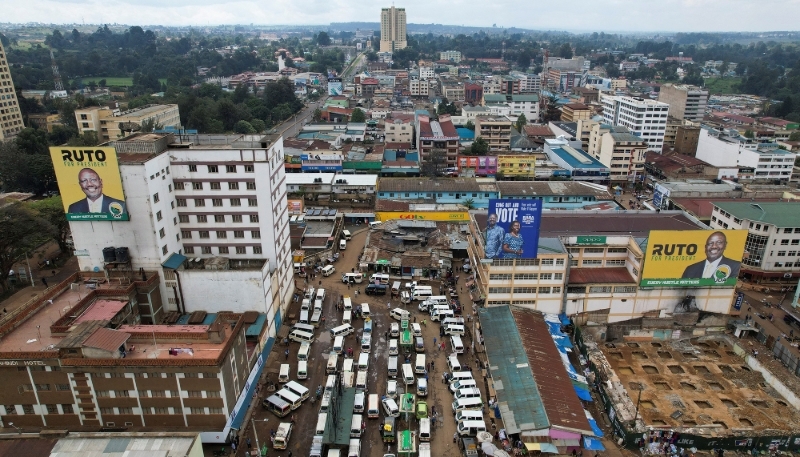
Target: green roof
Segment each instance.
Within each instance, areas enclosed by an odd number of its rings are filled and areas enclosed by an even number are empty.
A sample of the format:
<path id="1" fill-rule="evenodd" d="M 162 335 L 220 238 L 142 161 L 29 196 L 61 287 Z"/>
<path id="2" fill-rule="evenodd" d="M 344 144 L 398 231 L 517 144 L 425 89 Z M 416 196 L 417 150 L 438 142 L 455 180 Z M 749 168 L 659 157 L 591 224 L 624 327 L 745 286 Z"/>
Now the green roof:
<path id="1" fill-rule="evenodd" d="M 745 219 L 762 222 L 780 227 L 800 227 L 800 202 L 713 202 L 714 205 L 740 219 Z"/>

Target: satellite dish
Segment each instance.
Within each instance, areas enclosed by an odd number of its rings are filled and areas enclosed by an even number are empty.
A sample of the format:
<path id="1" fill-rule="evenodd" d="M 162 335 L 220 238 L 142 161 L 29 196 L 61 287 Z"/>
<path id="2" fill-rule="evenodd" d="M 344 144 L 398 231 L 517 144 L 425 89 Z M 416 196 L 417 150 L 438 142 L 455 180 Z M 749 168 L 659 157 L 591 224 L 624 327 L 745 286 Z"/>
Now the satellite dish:
<path id="1" fill-rule="evenodd" d="M 94 266 L 93 269 L 94 272 L 99 272 L 100 270 L 101 269 L 97 266 Z"/>

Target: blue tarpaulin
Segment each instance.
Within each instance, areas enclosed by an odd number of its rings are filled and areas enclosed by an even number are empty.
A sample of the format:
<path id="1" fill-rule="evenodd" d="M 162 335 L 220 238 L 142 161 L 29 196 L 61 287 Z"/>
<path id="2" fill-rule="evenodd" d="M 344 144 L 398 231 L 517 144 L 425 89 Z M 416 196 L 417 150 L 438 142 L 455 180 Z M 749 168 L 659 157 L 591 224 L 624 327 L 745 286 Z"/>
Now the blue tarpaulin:
<path id="1" fill-rule="evenodd" d="M 216 320 L 217 314 L 215 313 L 208 313 L 202 323 L 204 325 L 210 325 Z"/>
<path id="2" fill-rule="evenodd" d="M 583 441 L 584 439 L 584 449 L 588 450 L 601 451 L 605 451 L 604 447 L 599 439 L 592 438 L 584 436 Z"/>
<path id="3" fill-rule="evenodd" d="M 593 400 L 589 391 L 576 386 L 573 386 L 576 393 L 579 398 L 584 401 L 593 401 Z"/>
<path id="4" fill-rule="evenodd" d="M 562 325 L 569 325 L 571 324 L 570 320 L 565 313 L 563 313 L 558 316 L 560 320 Z"/>
<path id="5" fill-rule="evenodd" d="M 246 337 L 258 337 L 261 333 L 264 326 L 266 322 L 266 314 L 259 314 L 259 315 L 255 322 L 247 327 L 246 332 Z"/>
<path id="6" fill-rule="evenodd" d="M 602 437 L 605 435 L 599 427 L 594 419 L 589 419 L 587 418 L 590 425 L 592 429 L 597 437 Z"/>

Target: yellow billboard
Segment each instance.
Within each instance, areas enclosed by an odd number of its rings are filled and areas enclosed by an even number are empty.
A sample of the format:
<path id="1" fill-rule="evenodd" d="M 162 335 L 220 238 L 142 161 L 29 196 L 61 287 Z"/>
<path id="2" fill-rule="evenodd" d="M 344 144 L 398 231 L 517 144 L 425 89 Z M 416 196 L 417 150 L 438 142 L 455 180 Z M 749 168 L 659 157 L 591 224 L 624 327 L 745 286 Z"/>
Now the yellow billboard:
<path id="1" fill-rule="evenodd" d="M 394 212 L 389 211 L 385 212 L 376 212 L 376 220 L 381 221 L 386 221 L 395 219 L 410 220 L 444 221 L 455 221 L 457 222 L 469 220 L 469 213 L 466 211 L 442 211 L 420 212 Z"/>
<path id="2" fill-rule="evenodd" d="M 747 230 L 690 230 L 688 231 L 651 231 L 648 241 L 640 286 L 646 287 L 687 287 L 710 286 L 735 286 L 744 252 Z"/>
<path id="3" fill-rule="evenodd" d="M 128 221 L 129 217 L 124 198 L 116 150 L 110 147 L 51 147 L 50 151 L 67 219 L 73 221 Z"/>

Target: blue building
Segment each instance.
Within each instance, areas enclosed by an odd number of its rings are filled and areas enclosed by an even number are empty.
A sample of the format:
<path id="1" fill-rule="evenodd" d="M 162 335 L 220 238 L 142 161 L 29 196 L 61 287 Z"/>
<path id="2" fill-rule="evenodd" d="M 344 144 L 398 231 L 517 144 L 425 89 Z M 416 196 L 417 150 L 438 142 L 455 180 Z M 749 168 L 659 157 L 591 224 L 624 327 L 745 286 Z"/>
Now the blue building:
<path id="1" fill-rule="evenodd" d="M 489 200 L 499 198 L 499 192 L 497 184 L 493 178 L 424 178 L 384 178 L 380 179 L 378 199 L 411 200 L 441 204 L 459 204 L 463 205 L 470 200 L 472 208 L 488 208 Z"/>
<path id="2" fill-rule="evenodd" d="M 338 154 L 323 154 L 305 153 L 301 155 L 301 170 L 304 172 L 341 172 L 343 169 L 343 157 Z"/>
<path id="3" fill-rule="evenodd" d="M 588 181 L 598 183 L 607 184 L 610 179 L 610 169 L 600 162 L 592 157 L 582 150 L 570 146 L 570 142 L 562 138 L 555 139 L 546 139 L 545 144 L 544 151 L 550 161 L 562 168 L 569 171 L 573 181 Z"/>

